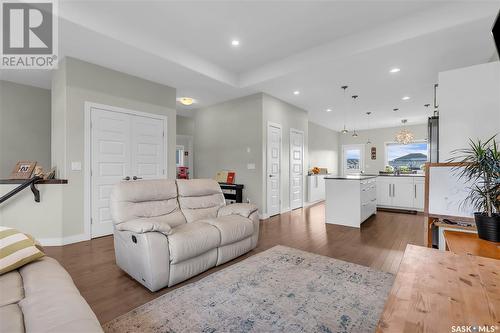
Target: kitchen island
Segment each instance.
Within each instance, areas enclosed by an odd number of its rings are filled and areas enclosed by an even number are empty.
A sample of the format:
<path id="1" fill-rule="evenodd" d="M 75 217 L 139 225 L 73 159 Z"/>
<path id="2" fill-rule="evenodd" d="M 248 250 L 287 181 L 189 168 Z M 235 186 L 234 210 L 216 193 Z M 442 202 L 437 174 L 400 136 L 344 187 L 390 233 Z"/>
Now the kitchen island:
<path id="1" fill-rule="evenodd" d="M 377 198 L 376 180 L 378 176 L 370 175 L 362 175 L 348 176 L 329 176 L 325 177 L 326 189 L 326 198 L 325 202 L 326 216 L 326 223 L 360 228 L 361 223 L 368 219 L 371 215 L 376 214 Z"/>

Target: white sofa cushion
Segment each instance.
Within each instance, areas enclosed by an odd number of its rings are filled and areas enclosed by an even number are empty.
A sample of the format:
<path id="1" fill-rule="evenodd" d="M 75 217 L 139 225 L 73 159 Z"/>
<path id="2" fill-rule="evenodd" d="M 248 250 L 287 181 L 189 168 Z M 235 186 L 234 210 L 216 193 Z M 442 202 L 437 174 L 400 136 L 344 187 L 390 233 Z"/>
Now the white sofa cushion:
<path id="1" fill-rule="evenodd" d="M 25 297 L 18 303 L 23 313 L 25 329 L 30 332 L 103 332 L 97 319 L 87 303 L 80 294 L 69 275 L 55 259 L 51 258 L 45 257 L 19 269 L 23 282 Z"/>
<path id="2" fill-rule="evenodd" d="M 219 230 L 220 234 L 221 241 L 220 246 L 221 246 L 233 243 L 249 237 L 253 234 L 254 230 L 252 221 L 247 218 L 243 217 L 239 215 L 227 215 L 212 219 L 205 219 L 199 222 L 204 222 L 210 224 L 214 226 Z"/>
<path id="3" fill-rule="evenodd" d="M 160 179 L 160 180 L 125 181 L 120 183 L 115 186 L 111 194 L 110 205 L 112 217 L 115 224 L 119 224 L 130 220 L 150 218 L 173 227 L 186 223 L 185 219 L 179 208 L 177 197 L 177 188 L 175 180 Z"/>
<path id="4" fill-rule="evenodd" d="M 225 205 L 225 198 L 219 185 L 215 180 L 209 179 L 194 179 L 192 180 L 177 180 L 178 192 L 178 199 L 182 213 L 183 213 L 188 223 L 207 218 L 215 218 L 219 209 Z"/>
<path id="5" fill-rule="evenodd" d="M 22 278 L 18 271 L 16 270 L 0 275 L 0 307 L 3 306 L 16 303 L 20 301 L 24 296 L 24 292 Z"/>
<path id="6" fill-rule="evenodd" d="M 234 203 L 223 207 L 219 209 L 218 214 L 218 216 L 235 215 L 239 215 L 246 218 L 249 218 L 251 214 L 258 211 L 258 207 L 257 206 L 253 204 L 243 203 Z"/>
<path id="7" fill-rule="evenodd" d="M 174 227 L 168 236 L 170 256 L 170 260 L 172 264 L 175 264 L 185 260 L 199 255 L 216 248 L 220 245 L 220 235 L 218 229 L 209 224 L 201 222 L 193 222 Z"/>
<path id="8" fill-rule="evenodd" d="M 154 231 L 160 232 L 164 234 L 169 234 L 172 229 L 169 224 L 164 221 L 158 221 L 153 218 L 146 219 L 136 219 L 124 222 L 116 225 L 116 229 L 122 231 L 129 231 L 137 233 L 153 232 Z"/>
<path id="9" fill-rule="evenodd" d="M 0 332 L 11 333 L 24 333 L 25 331 L 22 311 L 17 304 L 12 304 L 0 307 Z"/>

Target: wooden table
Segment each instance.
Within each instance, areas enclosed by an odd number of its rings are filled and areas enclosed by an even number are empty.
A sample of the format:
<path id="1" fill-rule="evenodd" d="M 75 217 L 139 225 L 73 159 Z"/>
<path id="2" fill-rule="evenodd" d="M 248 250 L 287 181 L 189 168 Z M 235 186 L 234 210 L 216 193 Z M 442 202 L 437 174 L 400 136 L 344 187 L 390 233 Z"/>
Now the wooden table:
<path id="1" fill-rule="evenodd" d="M 467 255 L 460 255 L 447 251 L 446 252 L 419 246 L 408 245 L 405 252 L 400 267 L 377 328 L 377 332 L 452 332 L 452 326 L 475 325 L 500 326 L 500 260 Z"/>
<path id="2" fill-rule="evenodd" d="M 478 238 L 477 234 L 466 233 L 462 232 L 445 230 L 444 234 L 447 250 L 451 251 L 457 254 L 464 255 L 472 255 L 496 259 L 500 259 L 500 247 L 499 243 L 491 242 L 484 240 Z"/>

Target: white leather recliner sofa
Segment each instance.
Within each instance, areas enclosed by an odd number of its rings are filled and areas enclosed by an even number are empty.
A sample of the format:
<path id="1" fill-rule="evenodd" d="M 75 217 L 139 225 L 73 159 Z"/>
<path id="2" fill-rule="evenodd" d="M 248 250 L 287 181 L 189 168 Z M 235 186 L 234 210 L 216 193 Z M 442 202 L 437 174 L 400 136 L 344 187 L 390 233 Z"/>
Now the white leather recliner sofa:
<path id="1" fill-rule="evenodd" d="M 119 267 L 152 291 L 176 284 L 215 266 L 220 265 L 249 251 L 257 246 L 259 230 L 259 220 L 256 206 L 249 204 L 236 204 L 226 205 L 222 190 L 216 181 L 209 179 L 195 179 L 193 180 L 151 180 L 122 182 L 116 185 L 111 194 L 111 214 L 115 224 L 114 239 L 116 260 Z"/>
<path id="2" fill-rule="evenodd" d="M 42 258 L 27 264 L 20 268 L 0 275 L 0 332 L 13 333 L 33 332 L 40 333 L 68 332 L 97 333 L 103 332 L 98 320 L 85 300 L 81 295 L 67 271 L 54 259 L 48 257 Z"/>

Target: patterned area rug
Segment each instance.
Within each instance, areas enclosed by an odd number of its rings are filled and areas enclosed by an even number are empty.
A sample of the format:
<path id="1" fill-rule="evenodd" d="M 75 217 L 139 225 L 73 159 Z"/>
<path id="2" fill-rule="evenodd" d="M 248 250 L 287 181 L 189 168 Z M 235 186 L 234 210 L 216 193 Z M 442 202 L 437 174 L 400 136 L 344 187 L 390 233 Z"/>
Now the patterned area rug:
<path id="1" fill-rule="evenodd" d="M 394 275 L 350 263 L 282 246 L 277 246 L 203 278 L 203 279 L 170 292 L 104 325 L 106 332 L 267 332 L 374 332 L 394 279 Z"/>

